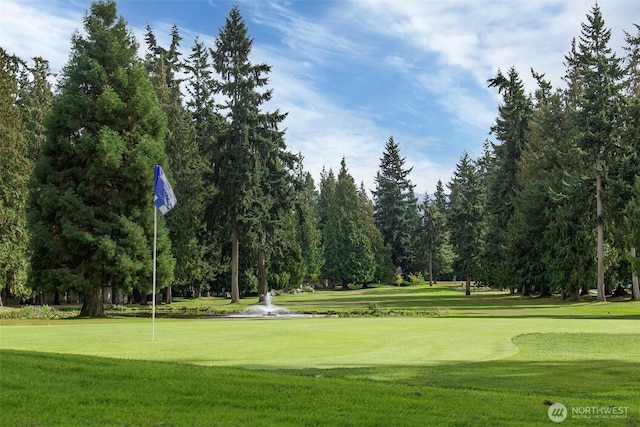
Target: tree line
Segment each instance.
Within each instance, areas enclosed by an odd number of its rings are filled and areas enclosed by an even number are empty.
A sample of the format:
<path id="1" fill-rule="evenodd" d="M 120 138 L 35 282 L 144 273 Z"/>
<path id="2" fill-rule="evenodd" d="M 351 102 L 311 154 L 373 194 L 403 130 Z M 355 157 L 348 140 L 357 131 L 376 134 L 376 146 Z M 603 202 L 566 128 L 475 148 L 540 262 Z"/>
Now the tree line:
<path id="1" fill-rule="evenodd" d="M 532 71 L 539 88 L 527 95 L 517 70 L 499 71 L 487 83 L 504 97 L 482 157 L 473 160 L 464 152 L 449 183 L 438 182 L 435 193 L 418 200 L 399 144 L 391 136 L 382 154 L 372 195 L 354 181 L 343 157 L 339 171 L 322 170 L 318 186 L 303 166 L 303 154 L 289 152 L 281 125 L 287 113 L 263 109 L 273 92 L 268 86 L 269 65 L 249 62 L 252 42 L 237 5 L 233 7 L 211 48 L 196 37 L 188 57 L 181 57 L 179 28 L 173 26 L 169 46 L 160 46 L 151 26 L 147 28 L 145 58 L 138 57 L 138 44 L 112 0 L 94 2 L 84 18 L 84 32 L 72 35 L 72 52 L 53 92 L 47 60 L 36 58 L 30 63 L 0 50 L 1 147 L 2 177 L 0 184 L 0 288 L 5 299 L 10 295 L 25 300 L 34 296 L 62 303 L 71 291 L 83 296 L 82 315 L 104 316 L 103 290 L 106 286 L 131 296 L 132 301 L 146 303 L 151 287 L 153 223 L 152 187 L 154 164 L 164 166 L 179 202 L 158 224 L 158 283 L 168 303 L 174 295 L 228 294 L 233 303 L 248 294 L 265 295 L 270 289 L 291 289 L 305 283 L 336 285 L 390 283 L 410 274 L 429 276 L 429 281 L 463 278 L 469 294 L 471 281 L 524 294 L 560 292 L 573 299 L 596 285 L 599 300 L 631 280 L 633 298 L 639 299 L 636 250 L 640 244 L 640 96 L 639 35 L 627 34 L 626 58 L 617 58 L 608 46 L 610 33 L 596 4 L 566 58 L 565 88 L 554 89 L 543 75 Z"/>

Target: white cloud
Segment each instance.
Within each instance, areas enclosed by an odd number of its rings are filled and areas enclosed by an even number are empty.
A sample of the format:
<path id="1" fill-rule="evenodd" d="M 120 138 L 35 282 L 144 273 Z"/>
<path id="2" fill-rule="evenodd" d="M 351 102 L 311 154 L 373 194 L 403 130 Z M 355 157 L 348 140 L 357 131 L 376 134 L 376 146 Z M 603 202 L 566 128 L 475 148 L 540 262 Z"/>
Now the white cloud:
<path id="1" fill-rule="evenodd" d="M 560 78 L 564 73 L 563 58 L 569 50 L 572 37 L 580 37 L 580 24 L 585 21 L 594 4 L 592 0 L 563 0 L 514 1 L 508 0 L 483 1 L 471 0 L 428 1 L 400 0 L 362 0 L 351 3 L 365 16 L 364 20 L 369 27 L 414 46 L 420 51 L 438 53 L 439 65 L 446 68 L 461 68 L 471 74 L 478 85 L 482 86 L 499 68 L 506 70 L 514 65 L 532 91 L 534 82 L 528 74 L 531 67 L 548 75 L 556 85 L 561 84 Z M 636 0 L 614 0 L 600 5 L 607 27 L 612 28 L 611 46 L 619 51 L 623 43 L 623 29 L 630 30 L 633 22 L 640 20 L 640 9 Z"/>
<path id="2" fill-rule="evenodd" d="M 67 62 L 72 34 L 82 26 L 84 12 L 70 4 L 68 8 L 59 8 L 55 2 L 24 2 L 12 0 L 3 0 L 0 4 L 0 37 L 2 45 L 8 52 L 24 59 L 40 56 L 49 61 L 52 71 L 58 73 Z"/>

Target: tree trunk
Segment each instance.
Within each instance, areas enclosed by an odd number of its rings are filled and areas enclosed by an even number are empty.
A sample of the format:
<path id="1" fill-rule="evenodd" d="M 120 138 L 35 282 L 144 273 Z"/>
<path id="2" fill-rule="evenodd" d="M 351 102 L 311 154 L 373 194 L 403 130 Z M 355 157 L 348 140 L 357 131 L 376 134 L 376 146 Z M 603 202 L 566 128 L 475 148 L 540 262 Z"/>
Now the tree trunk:
<path id="1" fill-rule="evenodd" d="M 432 287 L 434 282 L 433 279 L 433 255 L 432 251 L 430 251 L 429 254 L 429 285 Z"/>
<path id="2" fill-rule="evenodd" d="M 577 286 L 572 286 L 569 291 L 569 296 L 568 298 L 573 301 L 579 301 L 580 299 L 580 294 L 579 290 Z"/>
<path id="3" fill-rule="evenodd" d="M 172 302 L 172 290 L 171 285 L 168 285 L 166 289 L 166 296 L 165 303 L 167 304 L 171 304 Z"/>
<path id="4" fill-rule="evenodd" d="M 101 285 L 90 287 L 84 294 L 84 300 L 80 315 L 86 317 L 105 317 L 105 314 L 103 302 L 103 290 Z"/>
<path id="5" fill-rule="evenodd" d="M 602 166 L 601 153 L 598 153 L 596 159 L 596 190 L 597 224 L 597 300 L 602 302 L 606 301 L 604 278 L 604 235 L 603 212 L 603 206 L 601 190 L 602 184 Z"/>
<path id="6" fill-rule="evenodd" d="M 640 288 L 638 276 L 638 272 L 634 270 L 632 270 L 632 299 L 637 301 L 640 300 Z M 634 258 L 638 257 L 637 256 L 637 251 L 635 247 L 631 247 L 631 256 Z"/>
<path id="7" fill-rule="evenodd" d="M 550 297 L 551 295 L 551 291 L 549 287 L 547 285 L 543 284 L 542 286 L 541 284 L 540 297 Z"/>
<path id="8" fill-rule="evenodd" d="M 238 281 L 239 273 L 239 246 L 238 227 L 235 223 L 232 229 L 232 248 L 231 271 L 231 303 L 239 302 L 240 298 L 239 293 L 239 285 Z"/>
<path id="9" fill-rule="evenodd" d="M 258 287 L 259 302 L 264 302 L 267 289 L 266 275 L 265 256 L 264 246 L 266 241 L 266 233 L 262 231 L 260 242 L 258 249 L 257 260 Z"/>
<path id="10" fill-rule="evenodd" d="M 471 296 L 471 282 L 470 275 L 467 275 L 466 282 L 465 291 L 465 295 L 469 296 L 470 294 Z"/>

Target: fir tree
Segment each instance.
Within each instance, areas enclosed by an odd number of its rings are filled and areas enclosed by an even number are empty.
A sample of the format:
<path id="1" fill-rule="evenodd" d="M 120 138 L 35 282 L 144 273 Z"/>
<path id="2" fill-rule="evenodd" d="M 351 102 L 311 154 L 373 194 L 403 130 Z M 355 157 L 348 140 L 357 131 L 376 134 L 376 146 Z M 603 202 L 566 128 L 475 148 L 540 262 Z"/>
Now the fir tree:
<path id="1" fill-rule="evenodd" d="M 0 292 L 5 290 L 21 299 L 30 296 L 30 290 L 25 286 L 28 266 L 27 227 L 25 215 L 28 192 L 28 178 L 32 168 L 32 162 L 29 158 L 28 144 L 24 136 L 24 128 L 21 116 L 21 111 L 16 102 L 19 98 L 18 78 L 25 64 L 14 56 L 9 55 L 4 49 L 0 48 L 0 119 L 0 171 L 0 237 Z M 2 305 L 2 299 L 0 294 L 0 305 Z"/>
<path id="2" fill-rule="evenodd" d="M 222 110 L 226 120 L 216 143 L 212 148 L 213 182 L 217 190 L 209 206 L 209 220 L 215 226 L 222 226 L 231 235 L 231 302 L 239 302 L 239 252 L 241 239 L 248 240 L 252 234 L 258 238 L 258 267 L 260 278 L 264 277 L 264 254 L 261 248 L 266 242 L 267 224 L 276 219 L 271 215 L 273 206 L 279 209 L 278 202 L 288 198 L 286 187 L 286 169 L 291 167 L 292 158 L 284 149 L 283 133 L 278 130 L 278 125 L 286 116 L 277 111 L 266 113 L 259 108 L 272 97 L 272 90 L 263 90 L 268 82 L 267 76 L 271 67 L 266 64 L 252 64 L 249 60 L 252 44 L 238 8 L 233 7 L 216 41 L 216 49 L 212 52 L 213 66 L 220 80 L 217 85 L 218 92 L 225 100 Z"/>
<path id="3" fill-rule="evenodd" d="M 525 145 L 525 138 L 531 114 L 531 102 L 524 92 L 524 85 L 515 69 L 511 68 L 505 77 L 500 70 L 495 77 L 489 80 L 489 86 L 498 88 L 499 93 L 503 95 L 503 104 L 499 108 L 500 114 L 491 130 L 498 142 L 492 145 L 493 154 L 488 173 L 487 204 L 486 210 L 488 223 L 486 253 L 484 261 L 488 275 L 489 284 L 499 287 L 509 287 L 513 290 L 515 286 L 513 281 L 517 267 L 514 262 L 517 258 L 509 246 L 509 237 L 513 234 L 509 227 L 514 211 L 514 199 L 518 189 L 516 177 L 521 153 Z"/>
<path id="4" fill-rule="evenodd" d="M 34 171 L 34 186 L 31 197 L 29 221 L 33 254 L 30 281 L 37 289 L 59 290 L 71 288 L 81 292 L 84 299 L 81 315 L 92 317 L 104 316 L 103 287 L 110 286 L 128 291 L 135 287 L 146 293 L 150 290 L 152 265 L 153 221 L 153 187 L 154 165 L 160 163 L 167 169 L 163 140 L 166 128 L 166 119 L 159 106 L 143 65 L 136 56 L 137 44 L 122 18 L 117 16 L 115 1 L 94 2 L 85 19 L 85 32 L 73 34 L 71 59 L 63 70 L 59 94 L 54 100 L 51 113 L 46 123 L 47 137 Z M 162 287 L 172 282 L 174 263 L 164 222 L 161 217 L 158 226 L 158 284 Z"/>
<path id="5" fill-rule="evenodd" d="M 174 209 L 171 215 L 166 218 L 176 263 L 175 276 L 175 285 L 183 290 L 198 295 L 208 286 L 220 264 L 219 253 L 212 241 L 210 234 L 206 233 L 204 218 L 205 199 L 212 190 L 205 185 L 204 179 L 206 161 L 197 144 L 196 121 L 192 120 L 192 115 L 185 109 L 180 88 L 182 83 L 178 76 L 183 69 L 179 49 L 181 39 L 177 27 L 173 26 L 171 33 L 171 43 L 167 49 L 158 45 L 152 29 L 148 26 L 146 35 L 147 51 L 146 65 L 161 107 L 167 117 L 167 134 L 165 142 L 170 168 L 173 173 L 171 181 L 176 196 L 180 201 Z M 172 287 L 168 286 L 166 292 L 166 302 L 170 304 Z"/>
<path id="6" fill-rule="evenodd" d="M 470 283 L 478 269 L 480 255 L 482 250 L 483 226 L 483 213 L 484 197 L 481 179 L 476 166 L 465 152 L 456 166 L 454 176 L 448 186 L 450 190 L 450 207 L 447 220 L 451 241 L 456 257 L 453 267 L 466 278 L 466 295 L 470 295 Z"/>
<path id="7" fill-rule="evenodd" d="M 582 30 L 578 45 L 576 69 L 580 77 L 580 90 L 576 101 L 575 126 L 580 129 L 579 144 L 590 156 L 595 165 L 594 171 L 595 185 L 597 243 L 597 297 L 599 301 L 605 301 L 606 290 L 604 280 L 605 271 L 604 248 L 605 216 L 602 190 L 607 158 L 616 144 L 616 127 L 620 125 L 621 83 L 622 72 L 619 60 L 608 45 L 612 33 L 606 26 L 599 7 L 596 3 L 587 19 L 588 23 L 582 23 Z"/>
<path id="8" fill-rule="evenodd" d="M 419 223 L 419 217 L 416 199 L 413 190 L 413 186 L 409 178 L 412 168 L 405 169 L 405 158 L 401 157 L 398 145 L 391 136 L 386 144 L 383 156 L 380 160 L 380 168 L 376 175 L 376 189 L 373 193 L 374 205 L 374 215 L 376 224 L 384 239 L 385 244 L 391 247 L 392 261 L 396 267 L 400 267 L 407 275 L 414 268 L 417 255 L 416 247 Z"/>
<path id="9" fill-rule="evenodd" d="M 346 162 L 343 157 L 337 180 L 333 180 L 333 175 L 331 171 L 323 178 L 322 189 L 321 198 L 325 198 L 326 202 L 323 207 L 327 211 L 323 213 L 324 219 L 322 227 L 323 243 L 325 250 L 325 264 L 323 270 L 325 277 L 333 283 L 341 284 L 344 290 L 348 288 L 349 283 L 368 283 L 373 280 L 375 272 L 375 259 L 368 236 L 363 211 L 359 208 L 358 193 L 355 183 L 346 166 Z"/>

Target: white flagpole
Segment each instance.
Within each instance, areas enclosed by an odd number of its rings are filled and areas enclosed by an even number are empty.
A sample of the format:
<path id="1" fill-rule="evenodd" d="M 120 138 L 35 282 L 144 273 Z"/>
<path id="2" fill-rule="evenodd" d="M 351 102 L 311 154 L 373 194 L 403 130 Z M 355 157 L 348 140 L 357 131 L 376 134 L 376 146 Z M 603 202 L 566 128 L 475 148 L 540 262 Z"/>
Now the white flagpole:
<path id="1" fill-rule="evenodd" d="M 157 209 L 154 204 L 154 230 L 153 253 L 153 276 L 152 280 L 153 286 L 152 293 L 152 341 L 155 341 L 155 316 L 156 294 L 156 251 L 157 229 Z"/>

